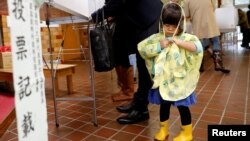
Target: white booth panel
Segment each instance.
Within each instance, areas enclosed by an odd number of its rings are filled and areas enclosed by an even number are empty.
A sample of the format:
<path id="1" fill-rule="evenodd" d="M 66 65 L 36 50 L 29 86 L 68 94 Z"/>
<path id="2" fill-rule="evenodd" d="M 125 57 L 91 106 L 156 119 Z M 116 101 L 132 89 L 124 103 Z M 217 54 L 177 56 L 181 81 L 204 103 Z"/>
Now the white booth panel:
<path id="1" fill-rule="evenodd" d="M 221 8 L 217 8 L 215 11 L 216 19 L 218 25 L 221 32 L 229 32 L 237 30 L 236 29 L 237 24 L 238 26 L 238 12 L 236 8 L 234 7 L 225 7 Z"/>
<path id="2" fill-rule="evenodd" d="M 78 17 L 82 20 L 79 21 L 88 21 L 89 16 L 90 18 L 91 13 L 100 8 L 104 5 L 105 0 L 50 0 L 50 1 L 47 0 L 47 2 L 50 2 L 51 5 L 56 8 L 69 13 Z M 62 19 L 59 19 L 59 21 L 62 21 Z M 54 19 L 52 22 L 56 22 Z"/>

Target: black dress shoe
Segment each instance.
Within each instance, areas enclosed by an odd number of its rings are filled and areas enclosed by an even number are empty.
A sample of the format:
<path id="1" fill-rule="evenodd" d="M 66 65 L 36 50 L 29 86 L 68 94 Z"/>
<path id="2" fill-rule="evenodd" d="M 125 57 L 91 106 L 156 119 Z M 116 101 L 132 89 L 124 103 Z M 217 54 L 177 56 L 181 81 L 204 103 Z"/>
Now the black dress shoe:
<path id="1" fill-rule="evenodd" d="M 249 48 L 249 45 L 247 44 L 241 44 L 241 47 L 245 48 Z"/>
<path id="2" fill-rule="evenodd" d="M 133 103 L 135 102 L 132 102 L 127 105 L 124 105 L 116 107 L 117 110 L 122 113 L 128 113 L 132 111 L 135 104 Z"/>
<path id="3" fill-rule="evenodd" d="M 215 68 L 215 71 L 220 71 L 224 73 L 230 73 L 230 70 L 229 69 L 221 68 Z"/>
<path id="4" fill-rule="evenodd" d="M 117 121 L 119 124 L 132 124 L 147 120 L 149 119 L 149 113 L 148 111 L 140 112 L 136 110 L 134 110 L 129 113 L 127 114 L 129 115 L 123 116 L 118 118 Z"/>

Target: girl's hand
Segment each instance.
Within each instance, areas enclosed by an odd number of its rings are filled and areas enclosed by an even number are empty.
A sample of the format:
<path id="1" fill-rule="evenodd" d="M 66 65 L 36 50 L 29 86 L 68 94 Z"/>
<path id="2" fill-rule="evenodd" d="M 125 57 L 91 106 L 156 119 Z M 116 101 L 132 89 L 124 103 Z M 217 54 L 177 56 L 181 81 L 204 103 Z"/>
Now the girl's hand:
<path id="1" fill-rule="evenodd" d="M 161 41 L 160 39 L 160 44 L 161 48 L 166 48 L 172 44 L 172 41 L 166 39 L 162 39 Z"/>
<path id="2" fill-rule="evenodd" d="M 176 44 L 177 46 L 179 44 L 180 40 L 179 40 L 175 37 L 173 37 L 172 40 L 172 42 Z"/>
<path id="3" fill-rule="evenodd" d="M 194 43 L 193 42 L 189 42 L 182 40 L 178 39 L 175 37 L 173 37 L 171 41 L 175 44 L 180 48 L 182 48 L 192 52 L 195 52 L 197 48 L 196 47 Z"/>

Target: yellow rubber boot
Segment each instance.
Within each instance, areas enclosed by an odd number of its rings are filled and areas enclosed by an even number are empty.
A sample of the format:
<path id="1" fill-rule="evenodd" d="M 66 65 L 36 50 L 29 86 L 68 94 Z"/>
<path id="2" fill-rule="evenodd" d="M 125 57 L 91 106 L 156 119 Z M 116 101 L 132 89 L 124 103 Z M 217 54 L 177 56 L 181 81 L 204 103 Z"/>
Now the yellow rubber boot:
<path id="1" fill-rule="evenodd" d="M 187 125 L 183 126 L 182 125 L 182 130 L 177 137 L 174 138 L 173 141 L 191 141 L 193 139 L 192 132 L 192 124 Z"/>
<path id="2" fill-rule="evenodd" d="M 156 133 L 154 139 L 155 137 L 155 140 L 161 141 L 165 140 L 168 136 L 169 135 L 168 128 L 168 120 L 167 120 L 163 122 L 160 122 L 160 130 Z"/>

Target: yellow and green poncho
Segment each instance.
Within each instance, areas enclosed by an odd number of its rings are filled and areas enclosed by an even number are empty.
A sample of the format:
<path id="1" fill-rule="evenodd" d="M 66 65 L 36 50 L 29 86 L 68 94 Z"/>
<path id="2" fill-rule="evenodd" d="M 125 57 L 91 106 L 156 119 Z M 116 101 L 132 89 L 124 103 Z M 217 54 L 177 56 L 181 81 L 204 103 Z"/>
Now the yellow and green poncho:
<path id="1" fill-rule="evenodd" d="M 184 33 L 176 37 L 180 40 L 192 42 L 196 45 L 196 52 L 191 52 L 178 46 L 174 43 L 167 48 L 161 49 L 160 44 L 161 39 L 165 38 L 164 34 L 160 33 L 152 35 L 138 44 L 138 50 L 141 56 L 145 61 L 148 70 L 154 83 L 152 87 L 154 89 L 159 88 L 161 96 L 164 100 L 172 101 L 176 101 L 184 99 L 188 97 L 195 89 L 197 85 L 199 78 L 200 74 L 199 70 L 203 56 L 203 49 L 201 44 L 199 40 L 196 36 L 190 34 Z"/>

